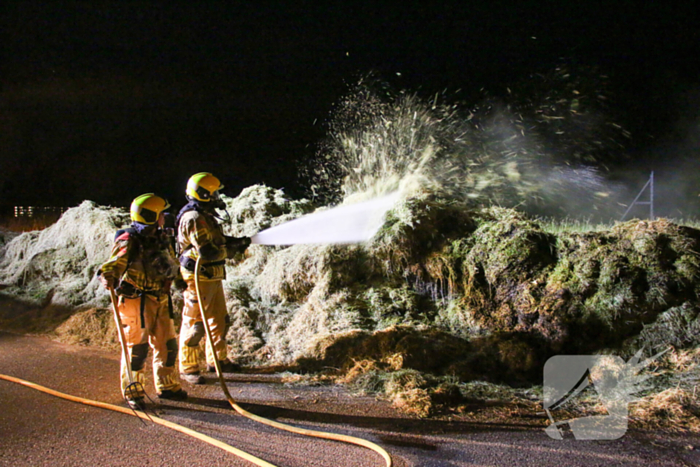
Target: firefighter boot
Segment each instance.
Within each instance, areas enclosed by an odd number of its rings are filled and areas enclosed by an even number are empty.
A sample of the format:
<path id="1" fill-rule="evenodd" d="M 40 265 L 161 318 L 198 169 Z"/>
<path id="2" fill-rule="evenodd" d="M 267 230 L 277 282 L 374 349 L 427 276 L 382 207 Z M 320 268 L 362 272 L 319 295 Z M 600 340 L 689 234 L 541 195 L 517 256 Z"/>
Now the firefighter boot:
<path id="1" fill-rule="evenodd" d="M 206 383 L 205 378 L 198 372 L 194 373 L 188 374 L 180 374 L 180 379 L 194 385 L 201 385 Z"/>
<path id="2" fill-rule="evenodd" d="M 187 392 L 181 389 L 176 391 L 168 390 L 164 390 L 158 394 L 159 399 L 165 399 L 178 401 L 182 401 L 187 399 Z"/>
<path id="3" fill-rule="evenodd" d="M 241 366 L 227 359 L 225 360 L 219 360 L 219 366 L 222 373 L 233 373 L 241 371 Z M 211 365 L 207 364 L 207 371 L 210 372 L 215 373 L 216 369 L 215 365 Z"/>

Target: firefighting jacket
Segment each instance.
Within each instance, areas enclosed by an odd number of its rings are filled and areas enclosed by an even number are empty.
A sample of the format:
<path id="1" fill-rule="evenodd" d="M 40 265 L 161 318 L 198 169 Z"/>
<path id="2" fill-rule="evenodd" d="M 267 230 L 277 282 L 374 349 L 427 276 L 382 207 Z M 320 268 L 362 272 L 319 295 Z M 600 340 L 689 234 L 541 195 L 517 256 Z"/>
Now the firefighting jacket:
<path id="1" fill-rule="evenodd" d="M 226 276 L 225 269 L 225 261 L 227 257 L 226 239 L 221 226 L 212 215 L 202 210 L 193 209 L 181 213 L 178 226 L 178 250 L 180 254 L 181 275 L 186 280 L 194 280 L 194 264 L 201 254 L 202 257 L 200 279 L 204 281 L 224 280 Z"/>
<path id="2" fill-rule="evenodd" d="M 140 234 L 132 229 L 127 229 L 117 234 L 110 257 L 101 267 L 98 273 L 117 286 L 117 292 L 123 291 L 126 296 L 145 293 L 157 296 L 168 293 L 172 282 L 179 274 L 179 269 L 172 243 L 166 235 L 159 230 L 150 234 Z"/>

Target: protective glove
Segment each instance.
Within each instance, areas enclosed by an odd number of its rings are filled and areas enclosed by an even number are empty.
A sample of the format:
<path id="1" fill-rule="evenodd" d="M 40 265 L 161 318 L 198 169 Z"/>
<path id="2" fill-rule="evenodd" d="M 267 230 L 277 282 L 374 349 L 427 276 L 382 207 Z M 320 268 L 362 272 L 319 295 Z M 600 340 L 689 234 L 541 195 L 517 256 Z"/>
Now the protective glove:
<path id="1" fill-rule="evenodd" d="M 240 253 L 244 253 L 247 248 L 251 243 L 251 239 L 248 237 L 243 237 L 239 238 L 227 236 L 225 239 L 226 243 L 225 243 L 227 254 L 227 258 L 233 258 L 236 254 Z"/>
<path id="2" fill-rule="evenodd" d="M 103 274 L 99 274 L 98 277 L 99 279 L 101 284 L 107 289 L 114 289 L 116 284 L 114 279 L 105 277 Z"/>
<path id="3" fill-rule="evenodd" d="M 221 247 L 217 247 L 212 243 L 207 243 L 203 245 L 198 249 L 199 256 L 205 261 L 211 261 L 215 260 L 220 259 Z"/>

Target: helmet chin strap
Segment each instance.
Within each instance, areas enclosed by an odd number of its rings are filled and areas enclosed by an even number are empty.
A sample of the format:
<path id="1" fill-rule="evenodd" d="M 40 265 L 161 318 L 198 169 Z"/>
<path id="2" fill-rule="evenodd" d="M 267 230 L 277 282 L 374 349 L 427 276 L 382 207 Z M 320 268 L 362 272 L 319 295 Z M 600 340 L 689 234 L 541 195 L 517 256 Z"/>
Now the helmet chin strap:
<path id="1" fill-rule="evenodd" d="M 213 198 L 208 202 L 203 202 L 196 199 L 189 195 L 186 197 L 189 202 L 193 202 L 202 208 L 208 211 L 218 220 L 222 222 L 229 223 L 231 222 L 230 214 L 227 211 L 225 202 L 219 198 Z M 225 214 L 225 216 L 220 215 L 219 211 L 223 211 Z"/>
<path id="2" fill-rule="evenodd" d="M 225 208 L 225 204 L 224 207 L 213 206 L 214 209 L 212 211 L 214 215 L 215 218 L 220 221 L 226 223 L 230 223 L 231 221 L 230 215 L 226 209 Z M 223 211 L 224 214 L 225 212 L 225 217 L 221 216 L 219 211 Z"/>
<path id="3" fill-rule="evenodd" d="M 210 201 L 212 209 L 211 210 L 215 218 L 222 222 L 230 223 L 231 221 L 230 215 L 226 209 L 226 205 L 224 201 L 220 198 L 219 191 L 215 192 Z M 225 217 L 221 216 L 218 211 L 222 211 L 225 213 Z"/>

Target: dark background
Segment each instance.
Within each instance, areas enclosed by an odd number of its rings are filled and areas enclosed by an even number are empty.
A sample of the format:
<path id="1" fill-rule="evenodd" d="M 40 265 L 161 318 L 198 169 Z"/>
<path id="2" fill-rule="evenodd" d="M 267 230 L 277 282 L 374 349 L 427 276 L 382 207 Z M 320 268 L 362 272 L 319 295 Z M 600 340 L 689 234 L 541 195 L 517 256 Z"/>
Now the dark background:
<path id="1" fill-rule="evenodd" d="M 2 71 L 0 75 L 0 191 L 2 209 L 15 205 L 74 205 L 87 198 L 103 204 L 126 206 L 139 193 L 154 191 L 167 196 L 175 206 L 183 204 L 186 179 L 196 171 L 213 171 L 226 185 L 225 192 L 233 197 L 249 184 L 265 183 L 297 197 L 305 193 L 296 175 L 298 163 L 313 155 L 326 130 L 323 122 L 355 79 L 371 70 L 394 87 L 428 97 L 440 91 L 461 89 L 460 99 L 477 101 L 485 89 L 496 97 L 534 73 L 544 73 L 563 63 L 575 68 L 595 67 L 610 76 L 611 110 L 632 136 L 627 145 L 628 160 L 608 164 L 613 172 L 624 168 L 643 180 L 651 169 L 670 186 L 685 186 L 683 196 L 692 196 L 698 166 L 699 40 L 695 2 L 666 4 L 659 2 L 448 2 L 433 6 L 432 2 L 309 2 L 146 2 L 97 0 L 86 2 L 9 1 L 0 11 L 2 28 Z M 676 183 L 677 170 L 694 178 Z"/>

